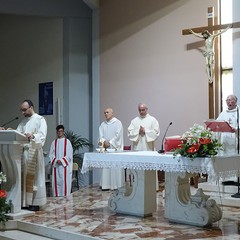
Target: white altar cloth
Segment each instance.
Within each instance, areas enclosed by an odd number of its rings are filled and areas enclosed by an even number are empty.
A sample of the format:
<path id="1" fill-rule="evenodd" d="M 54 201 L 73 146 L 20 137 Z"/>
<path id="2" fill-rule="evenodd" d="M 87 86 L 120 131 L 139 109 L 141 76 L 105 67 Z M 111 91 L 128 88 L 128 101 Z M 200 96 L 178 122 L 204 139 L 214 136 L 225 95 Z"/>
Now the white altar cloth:
<path id="1" fill-rule="evenodd" d="M 240 156 L 216 156 L 212 158 L 197 158 L 192 160 L 178 156 L 174 158 L 172 154 L 160 154 L 156 151 L 139 151 L 131 152 L 127 151 L 127 152 L 99 153 L 85 153 L 83 163 L 82 169 L 82 173 L 86 172 L 91 168 L 123 168 L 139 170 L 161 170 L 167 172 L 183 172 L 194 173 L 209 174 L 209 180 L 215 180 L 219 177 L 225 178 L 226 177 L 232 177 L 236 176 L 240 167 Z"/>

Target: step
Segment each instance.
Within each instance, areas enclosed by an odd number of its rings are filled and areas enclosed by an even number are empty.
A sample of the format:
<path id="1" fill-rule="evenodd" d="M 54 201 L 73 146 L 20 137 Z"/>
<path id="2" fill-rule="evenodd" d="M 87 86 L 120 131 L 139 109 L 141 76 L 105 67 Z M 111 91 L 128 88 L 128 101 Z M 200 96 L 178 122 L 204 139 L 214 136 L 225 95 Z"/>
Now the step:
<path id="1" fill-rule="evenodd" d="M 213 192 L 224 193 L 233 194 L 237 192 L 238 191 L 238 187 L 237 186 L 225 185 L 220 184 L 222 183 L 210 182 L 207 182 L 203 183 L 199 183 L 198 187 L 203 189 L 204 192 Z"/>
<path id="2" fill-rule="evenodd" d="M 18 230 L 7 230 L 5 231 L 0 231 L 0 239 L 3 240 L 53 240 L 53 238 L 50 238 L 33 234 Z"/>
<path id="3" fill-rule="evenodd" d="M 66 231 L 64 230 L 52 228 L 45 226 L 40 225 L 21 221 L 22 220 L 9 220 L 6 224 L 5 231 L 0 231 L 0 240 L 33 240 L 64 240 L 68 239 L 75 240 L 87 240 L 100 239 L 89 236 L 84 235 L 79 233 Z M 77 231 L 77 229 L 74 230 Z"/>

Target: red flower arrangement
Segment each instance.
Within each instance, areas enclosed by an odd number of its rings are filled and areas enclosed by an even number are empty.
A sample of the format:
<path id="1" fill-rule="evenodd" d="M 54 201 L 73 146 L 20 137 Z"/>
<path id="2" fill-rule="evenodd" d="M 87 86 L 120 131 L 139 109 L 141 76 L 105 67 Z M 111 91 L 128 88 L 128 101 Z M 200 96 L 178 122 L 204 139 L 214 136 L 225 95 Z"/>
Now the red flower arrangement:
<path id="1" fill-rule="evenodd" d="M 0 189 L 0 198 L 6 198 L 7 196 L 7 192 L 4 190 Z"/>
<path id="2" fill-rule="evenodd" d="M 10 207 L 8 203 L 7 202 L 7 194 L 6 190 L 0 189 L 0 222 L 1 222 L 5 223 L 8 219 L 7 220 L 6 213 L 8 213 L 10 211 Z M 2 183 L 2 182 L 6 182 L 6 175 L 4 175 L 1 171 L 0 173 L 0 188 Z"/>
<path id="3" fill-rule="evenodd" d="M 209 129 L 207 129 L 200 125 L 196 124 L 194 124 L 194 126 L 190 128 L 190 131 L 185 132 L 182 136 L 181 138 L 182 142 L 179 146 L 174 152 L 173 156 L 181 155 L 181 156 L 190 158 L 191 160 L 198 157 L 211 157 L 217 154 L 220 149 L 222 148 L 222 144 L 215 138 L 214 137 L 213 132 Z"/>

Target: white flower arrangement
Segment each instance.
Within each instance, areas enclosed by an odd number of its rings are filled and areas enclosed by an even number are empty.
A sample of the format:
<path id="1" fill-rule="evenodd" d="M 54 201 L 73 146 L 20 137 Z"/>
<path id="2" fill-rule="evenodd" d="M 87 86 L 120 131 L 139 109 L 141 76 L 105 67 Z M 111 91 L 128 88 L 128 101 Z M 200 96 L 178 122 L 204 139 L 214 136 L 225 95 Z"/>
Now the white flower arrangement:
<path id="1" fill-rule="evenodd" d="M 192 159 L 199 157 L 211 157 L 217 154 L 220 149 L 222 148 L 222 144 L 215 138 L 213 132 L 209 129 L 197 124 L 194 124 L 190 129 L 190 130 L 184 133 L 181 138 L 182 142 L 179 147 L 174 152 L 174 156 L 178 155 L 179 154 L 184 157 L 188 157 Z"/>
<path id="2" fill-rule="evenodd" d="M 0 184 L 2 184 L 2 183 L 7 181 L 6 175 L 4 174 L 2 173 L 4 172 L 0 172 Z"/>

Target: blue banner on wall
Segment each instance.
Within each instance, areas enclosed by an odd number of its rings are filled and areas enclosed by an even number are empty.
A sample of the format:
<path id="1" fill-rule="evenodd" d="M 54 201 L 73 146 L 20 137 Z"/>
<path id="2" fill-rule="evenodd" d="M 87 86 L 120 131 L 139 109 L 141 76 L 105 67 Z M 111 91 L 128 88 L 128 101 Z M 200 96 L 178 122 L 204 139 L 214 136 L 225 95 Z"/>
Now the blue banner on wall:
<path id="1" fill-rule="evenodd" d="M 48 82 L 46 83 L 40 83 L 39 86 L 39 114 L 42 115 L 53 115 L 53 82 Z"/>

